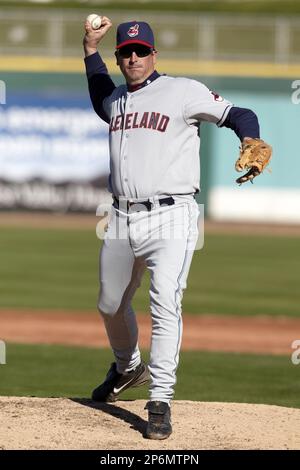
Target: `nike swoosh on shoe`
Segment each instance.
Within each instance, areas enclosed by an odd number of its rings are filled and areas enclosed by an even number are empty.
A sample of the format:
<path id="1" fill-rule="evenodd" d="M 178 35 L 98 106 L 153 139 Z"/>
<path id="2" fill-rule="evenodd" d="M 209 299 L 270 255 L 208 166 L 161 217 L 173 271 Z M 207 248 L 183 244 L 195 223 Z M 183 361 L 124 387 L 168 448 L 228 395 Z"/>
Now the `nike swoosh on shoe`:
<path id="1" fill-rule="evenodd" d="M 113 392 L 114 394 L 118 394 L 119 393 L 126 387 L 134 380 L 135 380 L 135 377 L 133 378 L 128 382 L 124 384 L 124 385 L 119 388 L 114 387 Z"/>

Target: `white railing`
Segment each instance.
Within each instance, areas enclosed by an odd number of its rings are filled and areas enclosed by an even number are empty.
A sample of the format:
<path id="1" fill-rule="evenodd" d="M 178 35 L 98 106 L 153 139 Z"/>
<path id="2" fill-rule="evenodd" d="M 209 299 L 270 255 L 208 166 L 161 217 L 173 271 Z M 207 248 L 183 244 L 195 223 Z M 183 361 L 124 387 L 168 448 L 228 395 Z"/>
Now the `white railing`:
<path id="1" fill-rule="evenodd" d="M 110 17 L 114 24 L 133 19 L 148 21 L 153 27 L 161 57 L 168 58 L 177 58 L 217 60 L 248 60 L 265 61 L 277 63 L 300 63 L 300 17 L 244 15 L 226 14 L 221 15 L 213 14 L 152 13 L 100 11 Z M 82 56 L 82 50 L 83 22 L 88 11 L 68 10 L 3 9 L 0 13 L 0 55 L 24 55 L 67 56 Z M 115 32 L 111 32 L 105 39 L 101 47 L 105 55 L 112 54 L 114 49 Z"/>

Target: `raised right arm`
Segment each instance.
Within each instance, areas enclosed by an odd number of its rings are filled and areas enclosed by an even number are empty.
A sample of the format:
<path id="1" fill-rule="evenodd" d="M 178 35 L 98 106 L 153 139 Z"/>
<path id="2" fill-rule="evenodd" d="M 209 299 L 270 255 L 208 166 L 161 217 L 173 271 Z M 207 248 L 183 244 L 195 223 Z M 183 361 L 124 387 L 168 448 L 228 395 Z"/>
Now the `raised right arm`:
<path id="1" fill-rule="evenodd" d="M 108 73 L 108 71 L 97 49 L 99 43 L 111 27 L 112 23 L 109 18 L 103 16 L 101 26 L 99 30 L 93 30 L 89 22 L 85 21 L 85 35 L 83 40 L 83 44 L 85 55 L 85 61 L 86 71 L 90 96 L 95 111 L 105 122 L 109 123 L 110 119 L 107 115 L 103 107 L 103 102 L 106 97 L 110 96 L 115 88 L 115 85 Z"/>

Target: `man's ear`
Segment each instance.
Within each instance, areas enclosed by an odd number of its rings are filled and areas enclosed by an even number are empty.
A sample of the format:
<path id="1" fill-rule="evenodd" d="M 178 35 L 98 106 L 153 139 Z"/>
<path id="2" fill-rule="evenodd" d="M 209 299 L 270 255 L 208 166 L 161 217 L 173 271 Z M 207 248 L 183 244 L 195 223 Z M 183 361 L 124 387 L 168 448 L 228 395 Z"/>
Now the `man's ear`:
<path id="1" fill-rule="evenodd" d="M 116 59 L 116 63 L 119 67 L 120 64 L 119 63 L 119 57 L 117 49 L 114 54 L 115 54 Z"/>

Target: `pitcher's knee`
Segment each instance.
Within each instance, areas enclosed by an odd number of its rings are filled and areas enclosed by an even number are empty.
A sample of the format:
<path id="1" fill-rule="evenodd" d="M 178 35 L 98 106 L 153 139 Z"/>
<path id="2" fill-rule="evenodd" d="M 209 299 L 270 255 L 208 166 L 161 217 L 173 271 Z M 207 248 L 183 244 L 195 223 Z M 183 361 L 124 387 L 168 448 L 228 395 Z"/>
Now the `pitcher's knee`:
<path id="1" fill-rule="evenodd" d="M 100 296 L 100 298 L 97 305 L 98 310 L 101 316 L 112 317 L 116 315 L 118 311 L 119 305 L 117 302 L 109 301 L 111 302 L 104 301 Z"/>

